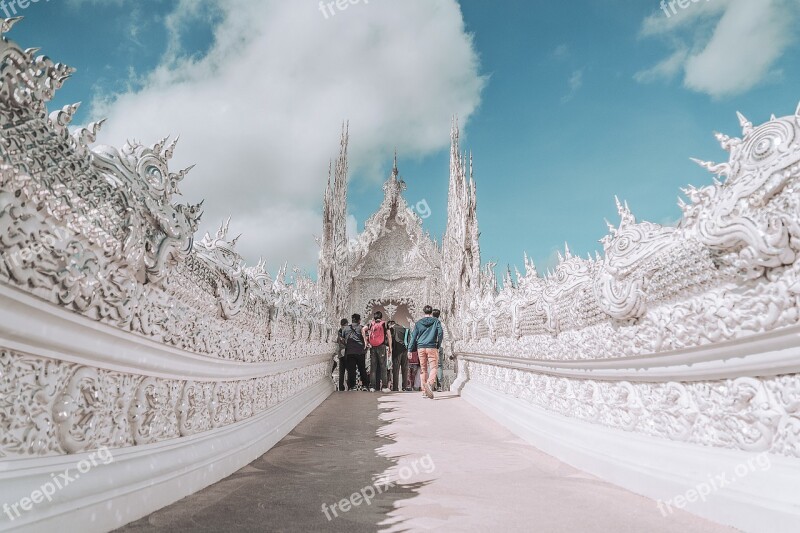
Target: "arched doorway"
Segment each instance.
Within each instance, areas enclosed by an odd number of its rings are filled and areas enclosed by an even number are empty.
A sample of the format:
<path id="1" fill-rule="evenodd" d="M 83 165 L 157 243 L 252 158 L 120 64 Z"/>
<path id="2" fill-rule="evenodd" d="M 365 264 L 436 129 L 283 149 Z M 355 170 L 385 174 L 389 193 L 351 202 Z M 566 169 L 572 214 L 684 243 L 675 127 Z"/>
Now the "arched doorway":
<path id="1" fill-rule="evenodd" d="M 416 306 L 413 300 L 407 298 L 395 299 L 390 298 L 386 299 L 374 299 L 369 301 L 366 306 L 365 313 L 366 320 L 370 319 L 375 311 L 381 311 L 385 320 L 392 320 L 406 327 L 410 327 L 413 322 L 413 318 L 416 314 Z"/>

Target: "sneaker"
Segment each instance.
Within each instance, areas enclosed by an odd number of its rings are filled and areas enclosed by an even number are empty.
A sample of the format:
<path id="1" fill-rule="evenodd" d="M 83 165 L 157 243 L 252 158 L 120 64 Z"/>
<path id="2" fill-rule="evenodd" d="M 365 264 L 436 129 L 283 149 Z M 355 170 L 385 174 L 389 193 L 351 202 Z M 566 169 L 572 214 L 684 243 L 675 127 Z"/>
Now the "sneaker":
<path id="1" fill-rule="evenodd" d="M 380 391 L 383 393 L 388 393 L 392 391 L 388 388 L 384 388 Z"/>
<path id="2" fill-rule="evenodd" d="M 429 383 L 425 383 L 424 386 L 424 392 L 425 396 L 431 399 L 435 398 L 434 397 L 434 394 L 432 390 L 431 386 Z"/>
<path id="3" fill-rule="evenodd" d="M 373 388 L 369 388 L 369 392 L 375 392 L 375 389 Z"/>

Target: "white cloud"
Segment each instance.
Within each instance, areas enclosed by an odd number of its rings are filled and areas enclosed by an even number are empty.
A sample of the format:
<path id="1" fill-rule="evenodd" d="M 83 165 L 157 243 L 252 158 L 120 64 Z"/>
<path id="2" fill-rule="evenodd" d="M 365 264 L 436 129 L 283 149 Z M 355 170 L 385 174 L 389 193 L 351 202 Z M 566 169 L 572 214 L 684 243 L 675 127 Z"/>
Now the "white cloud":
<path id="1" fill-rule="evenodd" d="M 313 270 L 317 251 L 313 236 L 321 231 L 320 205 L 330 158 L 337 156 L 341 120 L 350 119 L 351 170 L 378 168 L 396 145 L 402 156 L 427 154 L 449 145 L 449 117 L 456 112 L 465 122 L 478 106 L 485 79 L 479 75 L 479 62 L 456 1 L 405 0 L 401 2 L 374 0 L 355 4 L 325 19 L 317 2 L 246 0 L 182 0 L 166 21 L 172 39 L 161 64 L 146 78 L 143 88 L 118 95 L 112 102 L 100 97 L 93 104 L 92 118 L 108 117 L 98 142 L 119 146 L 131 137 L 150 144 L 169 133 L 182 134 L 172 165 L 174 169 L 198 163 L 180 187 L 189 203 L 206 198 L 202 230 L 215 230 L 222 218 L 232 213 L 231 232 L 244 234 L 238 246 L 249 263 L 263 255 L 272 267 L 287 260 Z M 201 57 L 192 57 L 181 48 L 180 31 L 212 11 L 216 18 L 213 46 Z"/>
<path id="2" fill-rule="evenodd" d="M 666 58 L 651 68 L 636 73 L 634 77 L 638 82 L 645 83 L 655 81 L 658 79 L 673 79 L 683 68 L 688 55 L 688 50 L 684 48 L 679 48 L 670 56 Z"/>
<path id="3" fill-rule="evenodd" d="M 573 71 L 568 81 L 569 90 L 567 94 L 562 97 L 562 103 L 565 103 L 571 100 L 577 93 L 583 85 L 583 80 L 584 70 L 582 69 Z"/>
<path id="4" fill-rule="evenodd" d="M 560 44 L 554 49 L 553 54 L 553 58 L 560 60 L 567 58 L 570 54 L 570 47 L 566 44 Z"/>
<path id="5" fill-rule="evenodd" d="M 684 87 L 716 98 L 745 93 L 769 77 L 774 66 L 791 43 L 793 22 L 797 15 L 798 5 L 795 0 L 712 0 L 692 4 L 668 18 L 661 10 L 644 19 L 641 30 L 642 37 L 661 36 L 667 38 L 673 48 L 673 53 L 653 67 L 638 72 L 634 77 L 638 82 L 651 82 L 661 78 L 670 78 L 683 71 Z"/>

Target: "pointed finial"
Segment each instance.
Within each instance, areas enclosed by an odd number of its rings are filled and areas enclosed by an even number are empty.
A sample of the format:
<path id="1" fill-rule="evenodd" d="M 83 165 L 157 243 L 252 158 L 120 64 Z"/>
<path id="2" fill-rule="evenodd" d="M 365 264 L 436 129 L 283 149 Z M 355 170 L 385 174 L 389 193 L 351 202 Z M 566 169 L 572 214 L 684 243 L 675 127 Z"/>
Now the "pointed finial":
<path id="1" fill-rule="evenodd" d="M 7 19 L 0 19 L 0 35 L 4 34 L 12 29 L 14 25 L 23 19 L 20 15 L 16 17 L 12 17 Z"/>
<path id="2" fill-rule="evenodd" d="M 393 168 L 392 172 L 392 176 L 396 178 L 397 177 L 399 173 L 398 169 L 397 154 L 397 150 L 395 146 L 394 153 Z"/>
<path id="3" fill-rule="evenodd" d="M 743 131 L 743 135 L 747 135 L 753 131 L 753 124 L 741 113 L 737 111 L 736 113 Z"/>
<path id="4" fill-rule="evenodd" d="M 169 160 L 173 157 L 174 151 L 180 138 L 179 134 L 166 149 L 164 152 L 164 159 Z"/>

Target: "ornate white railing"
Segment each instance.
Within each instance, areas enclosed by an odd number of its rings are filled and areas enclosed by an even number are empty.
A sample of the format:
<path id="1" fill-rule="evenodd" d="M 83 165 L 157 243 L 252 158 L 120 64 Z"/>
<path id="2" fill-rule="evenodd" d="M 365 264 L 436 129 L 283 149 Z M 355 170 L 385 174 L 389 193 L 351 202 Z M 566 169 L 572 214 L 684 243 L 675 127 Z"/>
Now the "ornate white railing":
<path id="1" fill-rule="evenodd" d="M 800 522 L 800 501 L 786 481 L 800 475 L 800 159 L 800 107 L 795 114 L 755 127 L 741 115 L 742 139 L 716 134 L 723 148 L 730 152 L 729 163 L 698 163 L 725 179 L 702 189 L 686 188 L 689 204 L 680 202 L 685 215 L 676 228 L 636 221 L 627 206 L 617 202 L 622 222 L 604 239 L 605 257 L 581 259 L 566 251 L 555 271 L 542 278 L 526 258 L 526 275 L 507 276 L 500 292 L 490 269 L 460 315 L 459 376 L 455 386 L 465 397 L 550 453 L 646 495 L 667 501 L 702 483 L 704 478 L 752 461 L 752 453 L 768 459 L 771 467 L 685 506 L 696 513 L 749 530 L 790 531 Z"/>
<path id="2" fill-rule="evenodd" d="M 101 122 L 70 132 L 67 127 L 78 106 L 67 106 L 48 115 L 45 104 L 73 71 L 31 50 L 23 50 L 3 37 L 0 43 L 0 363 L 0 506 L 0 528 L 42 530 L 69 518 L 86 530 L 105 530 L 118 526 L 216 481 L 265 452 L 331 392 L 329 361 L 334 351 L 333 332 L 324 315 L 316 283 L 298 273 L 289 285 L 283 269 L 273 281 L 262 264 L 247 269 L 224 223 L 216 235 L 194 241 L 202 206 L 172 203 L 189 169 L 171 173 L 168 164 L 177 143 L 164 139 L 149 147 L 131 141 L 120 150 L 106 146 L 90 148 Z M 62 473 L 101 451 L 112 458 L 44 496 Z M 0 35 L 8 32 L 18 19 L 0 20 Z"/>

